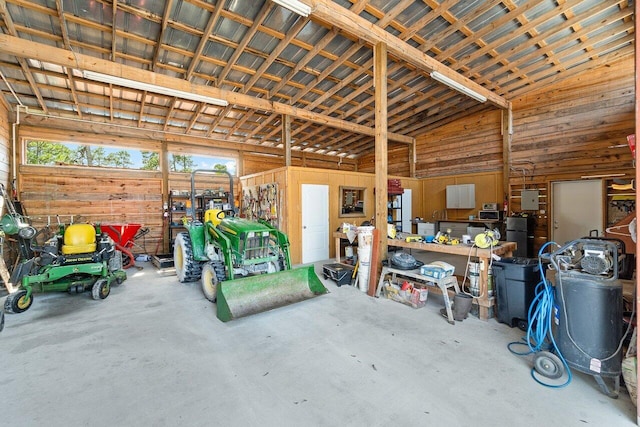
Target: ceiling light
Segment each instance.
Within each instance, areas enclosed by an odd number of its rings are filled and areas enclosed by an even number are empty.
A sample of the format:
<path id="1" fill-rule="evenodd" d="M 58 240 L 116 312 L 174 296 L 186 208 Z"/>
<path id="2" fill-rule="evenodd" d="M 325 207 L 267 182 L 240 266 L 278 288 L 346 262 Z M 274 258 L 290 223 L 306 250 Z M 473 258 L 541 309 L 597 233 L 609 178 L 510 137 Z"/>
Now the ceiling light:
<path id="1" fill-rule="evenodd" d="M 444 75 L 436 71 L 431 72 L 431 77 L 436 80 L 482 103 L 487 101 L 486 97 L 474 91 Z"/>
<path id="2" fill-rule="evenodd" d="M 610 174 L 588 175 L 585 175 L 581 176 L 581 179 L 587 179 L 604 178 L 617 177 L 621 177 L 627 175 L 624 173 L 612 173 Z"/>
<path id="3" fill-rule="evenodd" d="M 294 12 L 306 18 L 311 12 L 311 7 L 297 0 L 273 0 L 273 2 Z"/>
<path id="4" fill-rule="evenodd" d="M 135 81 L 119 77 L 99 73 L 91 71 L 83 71 L 83 77 L 92 80 L 110 84 L 113 84 L 133 89 L 142 90 L 155 93 L 189 100 L 219 106 L 228 106 L 228 101 L 203 95 L 164 87 L 159 86 L 152 84 Z"/>

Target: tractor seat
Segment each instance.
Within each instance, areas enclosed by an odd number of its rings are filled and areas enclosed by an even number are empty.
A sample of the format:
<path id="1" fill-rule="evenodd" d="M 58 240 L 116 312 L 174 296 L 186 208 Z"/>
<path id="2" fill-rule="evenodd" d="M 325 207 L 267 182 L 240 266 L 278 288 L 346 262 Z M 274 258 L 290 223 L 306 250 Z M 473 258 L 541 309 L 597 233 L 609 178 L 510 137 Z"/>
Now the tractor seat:
<path id="1" fill-rule="evenodd" d="M 68 255 L 75 254 L 90 253 L 96 251 L 96 232 L 94 227 L 89 224 L 72 224 L 66 228 L 64 235 L 64 242 L 62 248 L 62 254 Z"/>

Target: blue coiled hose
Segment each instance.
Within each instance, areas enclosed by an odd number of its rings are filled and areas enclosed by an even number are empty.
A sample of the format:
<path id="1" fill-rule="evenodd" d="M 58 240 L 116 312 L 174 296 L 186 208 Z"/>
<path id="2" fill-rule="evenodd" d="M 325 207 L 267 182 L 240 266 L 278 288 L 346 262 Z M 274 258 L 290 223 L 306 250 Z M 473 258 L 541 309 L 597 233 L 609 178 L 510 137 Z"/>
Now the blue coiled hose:
<path id="1" fill-rule="evenodd" d="M 561 361 L 568 375 L 567 380 L 563 384 L 555 385 L 550 384 L 540 381 L 536 374 L 535 368 L 531 368 L 531 375 L 534 380 L 540 384 L 552 388 L 561 388 L 566 386 L 571 382 L 572 376 L 570 369 L 566 361 L 560 352 L 553 337 L 552 328 L 554 305 L 554 291 L 552 286 L 547 281 L 544 268 L 542 261 L 542 256 L 546 248 L 551 245 L 558 245 L 553 242 L 547 242 L 540 249 L 538 255 L 538 264 L 541 277 L 540 282 L 536 285 L 535 296 L 528 310 L 528 324 L 526 337 L 523 337 L 524 342 L 519 341 L 509 343 L 507 347 L 514 354 L 523 356 L 544 351 L 551 351 L 557 355 Z M 525 352 L 518 352 L 512 348 L 517 345 L 524 345 L 527 345 L 529 350 Z"/>

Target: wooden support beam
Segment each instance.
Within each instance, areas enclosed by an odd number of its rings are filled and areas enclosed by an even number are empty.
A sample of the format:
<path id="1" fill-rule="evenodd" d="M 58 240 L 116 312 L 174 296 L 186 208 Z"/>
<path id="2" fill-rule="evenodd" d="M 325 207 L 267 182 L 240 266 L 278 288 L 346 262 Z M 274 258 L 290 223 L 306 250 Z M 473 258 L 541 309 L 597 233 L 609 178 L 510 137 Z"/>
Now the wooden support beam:
<path id="1" fill-rule="evenodd" d="M 282 115 L 282 141 L 284 146 L 285 152 L 285 166 L 291 166 L 291 118 L 287 115 Z"/>
<path id="2" fill-rule="evenodd" d="M 169 155 L 167 147 L 167 142 L 163 141 L 161 145 L 160 162 L 160 170 L 162 174 L 162 181 L 161 185 L 162 189 L 162 195 L 163 209 L 164 207 L 164 203 L 168 203 L 169 199 Z M 169 250 L 170 244 L 169 232 L 168 231 L 170 226 L 169 221 L 169 210 L 172 207 L 167 205 L 167 209 L 163 211 L 163 227 L 162 234 L 163 244 L 162 242 L 163 253 Z"/>
<path id="3" fill-rule="evenodd" d="M 513 132 L 512 125 L 512 112 L 511 103 L 509 103 L 508 109 L 502 110 L 502 133 L 503 145 L 502 149 L 503 153 L 503 190 L 504 196 L 508 201 L 510 197 L 509 177 L 510 175 L 511 149 L 511 141 Z"/>
<path id="4" fill-rule="evenodd" d="M 197 84 L 177 78 L 98 58 L 89 56 L 7 35 L 0 34 L 0 49 L 3 53 L 21 58 L 28 58 L 79 70 L 88 70 L 123 78 L 134 81 L 153 84 L 159 86 L 226 100 L 231 104 L 258 110 L 290 115 L 296 118 L 352 132 L 371 136 L 375 136 L 375 131 L 368 126 L 360 125 L 326 115 L 302 109 L 283 103 L 271 101 L 240 93 Z M 394 141 L 410 144 L 414 142 L 412 137 L 394 133 L 389 133 L 388 138 Z"/>
<path id="5" fill-rule="evenodd" d="M 387 210 L 388 196 L 387 192 L 388 166 L 387 111 L 387 46 L 383 43 L 377 43 L 374 47 L 374 65 L 375 99 L 375 163 L 376 167 L 375 176 L 375 186 L 378 190 L 375 195 L 375 222 L 378 233 L 378 255 L 377 259 L 380 261 L 386 259 L 387 249 Z M 370 278 L 370 280 L 375 280 L 375 278 Z"/>

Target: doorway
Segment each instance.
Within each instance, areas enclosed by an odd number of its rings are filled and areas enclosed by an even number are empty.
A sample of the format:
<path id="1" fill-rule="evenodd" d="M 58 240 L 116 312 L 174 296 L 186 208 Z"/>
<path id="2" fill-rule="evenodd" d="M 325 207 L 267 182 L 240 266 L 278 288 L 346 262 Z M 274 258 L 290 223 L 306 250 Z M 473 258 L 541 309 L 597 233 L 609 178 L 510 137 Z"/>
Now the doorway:
<path id="1" fill-rule="evenodd" d="M 552 183 L 552 240 L 561 246 L 570 241 L 592 235 L 603 236 L 603 185 L 601 180 L 581 180 L 579 181 L 564 181 Z"/>
<path id="2" fill-rule="evenodd" d="M 302 263 L 305 264 L 329 259 L 329 189 L 328 185 L 301 184 L 302 216 L 302 230 L 301 234 L 302 238 Z"/>

